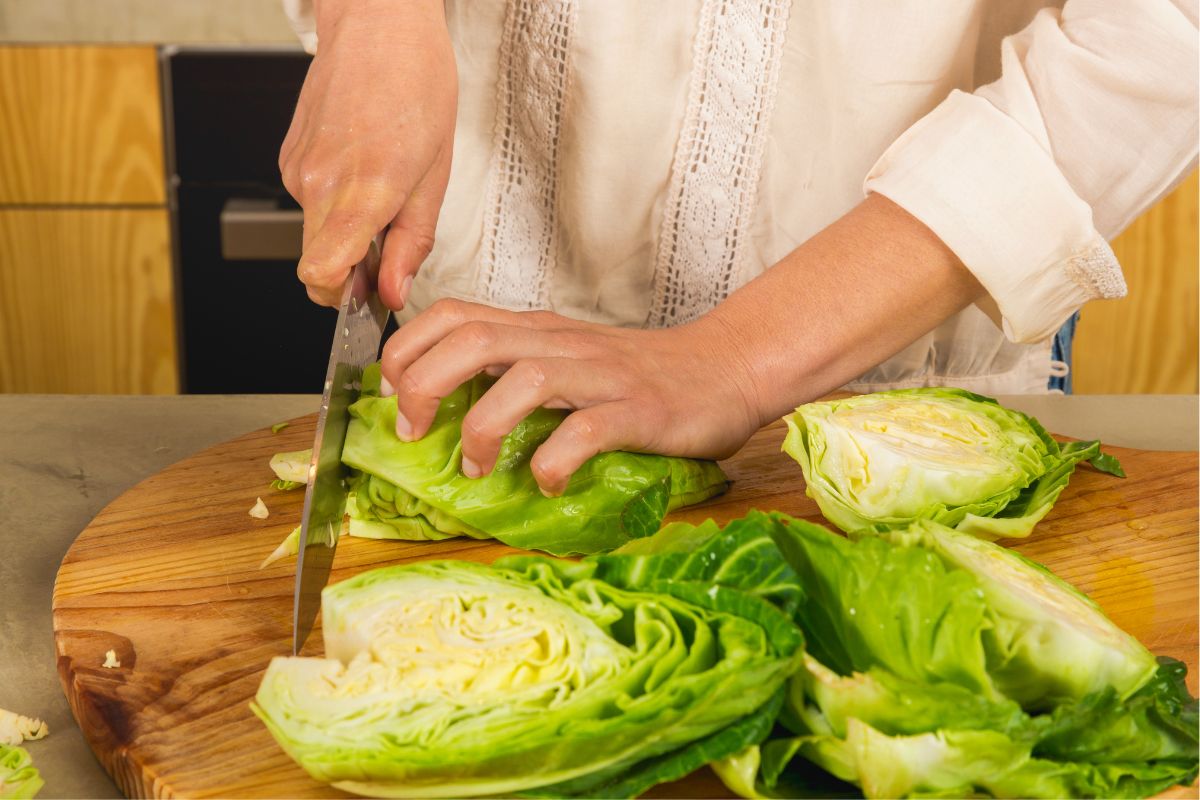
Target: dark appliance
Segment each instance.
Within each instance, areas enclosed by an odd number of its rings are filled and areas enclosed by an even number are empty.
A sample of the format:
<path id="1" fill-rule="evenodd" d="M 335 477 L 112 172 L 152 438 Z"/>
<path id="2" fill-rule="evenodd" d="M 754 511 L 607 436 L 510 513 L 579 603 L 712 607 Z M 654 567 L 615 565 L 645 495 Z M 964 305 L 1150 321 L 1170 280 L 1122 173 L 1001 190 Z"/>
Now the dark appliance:
<path id="1" fill-rule="evenodd" d="M 302 213 L 281 184 L 277 153 L 287 129 L 311 58 L 298 49 L 262 49 L 166 47 L 161 53 L 173 222 L 182 388 L 187 393 L 320 393 L 337 313 L 312 304 L 294 273 L 301 245 Z"/>

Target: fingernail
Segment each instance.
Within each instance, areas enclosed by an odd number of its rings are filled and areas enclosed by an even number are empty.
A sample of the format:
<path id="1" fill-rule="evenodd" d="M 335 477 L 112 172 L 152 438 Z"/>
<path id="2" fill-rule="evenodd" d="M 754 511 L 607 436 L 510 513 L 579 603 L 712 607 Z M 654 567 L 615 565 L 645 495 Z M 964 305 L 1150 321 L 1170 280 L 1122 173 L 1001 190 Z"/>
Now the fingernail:
<path id="1" fill-rule="evenodd" d="M 381 381 L 380 392 L 382 397 L 390 397 L 395 394 L 395 390 L 393 386 L 386 377 L 381 376 Z"/>
<path id="2" fill-rule="evenodd" d="M 539 490 L 544 497 L 549 498 L 555 498 L 562 495 L 562 491 L 549 491 L 539 485 Z"/>
<path id="3" fill-rule="evenodd" d="M 411 289 L 413 282 L 413 276 L 408 274 L 402 281 L 399 288 L 400 299 L 402 308 L 406 305 Z"/>
<path id="4" fill-rule="evenodd" d="M 482 473 L 480 466 L 473 460 L 464 455 L 462 458 L 462 471 L 465 476 L 472 479 L 479 478 Z"/>
<path id="5" fill-rule="evenodd" d="M 413 427 L 411 423 L 402 413 L 398 411 L 396 421 L 396 433 L 399 438 L 406 442 L 411 442 L 413 438 Z"/>

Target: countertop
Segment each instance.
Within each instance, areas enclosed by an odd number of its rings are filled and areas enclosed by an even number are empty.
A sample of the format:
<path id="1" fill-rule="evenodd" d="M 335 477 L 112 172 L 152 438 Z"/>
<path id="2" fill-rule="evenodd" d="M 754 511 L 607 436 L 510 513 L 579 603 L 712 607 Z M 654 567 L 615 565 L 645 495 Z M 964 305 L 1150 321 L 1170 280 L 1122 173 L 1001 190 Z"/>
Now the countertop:
<path id="1" fill-rule="evenodd" d="M 170 396 L 155 397 L 0 395 L 0 676 L 0 707 L 47 720 L 51 736 L 27 746 L 46 781 L 43 797 L 118 797 L 122 796 L 94 758 L 71 715 L 56 675 L 50 606 L 53 583 L 59 563 L 75 537 L 106 504 L 146 476 L 205 447 L 318 409 L 319 397 L 307 395 Z M 999 398 L 1007 405 L 1035 415 L 1052 432 L 1079 438 L 1099 438 L 1109 444 L 1147 449 L 1196 450 L 1200 433 L 1198 396 L 1027 396 Z"/>

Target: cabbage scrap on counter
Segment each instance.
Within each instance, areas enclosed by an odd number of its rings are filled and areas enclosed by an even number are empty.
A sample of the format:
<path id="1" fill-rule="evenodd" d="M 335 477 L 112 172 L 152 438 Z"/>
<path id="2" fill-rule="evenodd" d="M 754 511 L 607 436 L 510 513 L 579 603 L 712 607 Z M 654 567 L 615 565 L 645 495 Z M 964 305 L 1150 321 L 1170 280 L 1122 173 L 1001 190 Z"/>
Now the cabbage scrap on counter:
<path id="1" fill-rule="evenodd" d="M 0 800 L 26 800 L 35 796 L 45 783 L 34 766 L 29 753 L 22 747 L 0 743 Z"/>
<path id="2" fill-rule="evenodd" d="M 923 388 L 888 391 L 804 405 L 785 418 L 789 430 L 782 448 L 800 464 L 808 492 L 828 520 L 849 534 L 879 532 L 904 527 L 917 520 L 931 520 L 986 539 L 1026 537 L 1053 506 L 1078 463 L 1086 461 L 1099 470 L 1124 478 L 1119 461 L 1101 452 L 1099 441 L 1058 443 L 1034 418 L 999 405 L 995 400 L 955 388 Z"/>
<path id="3" fill-rule="evenodd" d="M 395 436 L 396 400 L 379 396 L 380 372 L 377 363 L 365 371 L 360 397 L 353 405 L 341 461 L 354 469 L 347 508 L 350 535 L 381 539 L 433 540 L 457 537 L 494 538 L 515 547 L 545 551 L 559 555 L 596 553 L 613 549 L 628 541 L 655 533 L 667 511 L 706 500 L 724 491 L 729 483 L 716 462 L 627 452 L 607 452 L 590 458 L 573 476 L 565 493 L 558 497 L 542 496 L 528 464 L 533 454 L 566 417 L 568 411 L 540 408 L 529 414 L 504 440 L 493 472 L 473 480 L 461 475 L 461 420 L 495 379 L 480 374 L 443 399 L 430 431 L 418 442 L 406 442 Z M 277 454 L 270 463 L 278 478 L 273 486 L 284 489 L 304 485 L 311 451 Z M 297 551 L 299 531 L 294 531 L 266 563 Z"/>
<path id="4" fill-rule="evenodd" d="M 259 688 L 253 708 L 285 750 L 316 778 L 352 792 L 379 797 L 553 796 L 630 797 L 710 763 L 730 788 L 746 798 L 866 793 L 867 797 L 951 796 L 1042 797 L 1146 796 L 1197 777 L 1197 704 L 1186 692 L 1182 663 L 1154 656 L 1073 587 L 1014 552 L 932 522 L 854 541 L 785 514 L 753 512 L 725 526 L 676 523 L 614 551 L 577 562 L 533 555 L 509 556 L 488 567 L 468 562 L 437 561 L 373 570 L 324 589 L 325 658 L 276 658 Z"/>
<path id="5" fill-rule="evenodd" d="M 19 745 L 26 741 L 42 739 L 48 734 L 48 727 L 44 721 L 0 708 L 0 800 L 24 800 L 35 796 L 44 783 L 28 752 Z"/>

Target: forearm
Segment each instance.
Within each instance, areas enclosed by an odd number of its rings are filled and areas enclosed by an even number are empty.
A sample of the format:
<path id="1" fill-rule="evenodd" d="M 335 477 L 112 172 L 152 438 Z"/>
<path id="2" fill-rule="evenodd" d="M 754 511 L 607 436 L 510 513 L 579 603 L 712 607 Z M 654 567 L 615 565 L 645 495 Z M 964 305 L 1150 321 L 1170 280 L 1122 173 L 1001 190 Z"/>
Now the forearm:
<path id="1" fill-rule="evenodd" d="M 837 388 L 897 352 L 981 296 L 984 289 L 947 246 L 919 221 L 879 194 L 872 196 L 738 291 L 694 325 L 721 331 L 733 344 L 750 403 L 759 411 L 761 424 L 777 418 L 797 406 Z"/>

